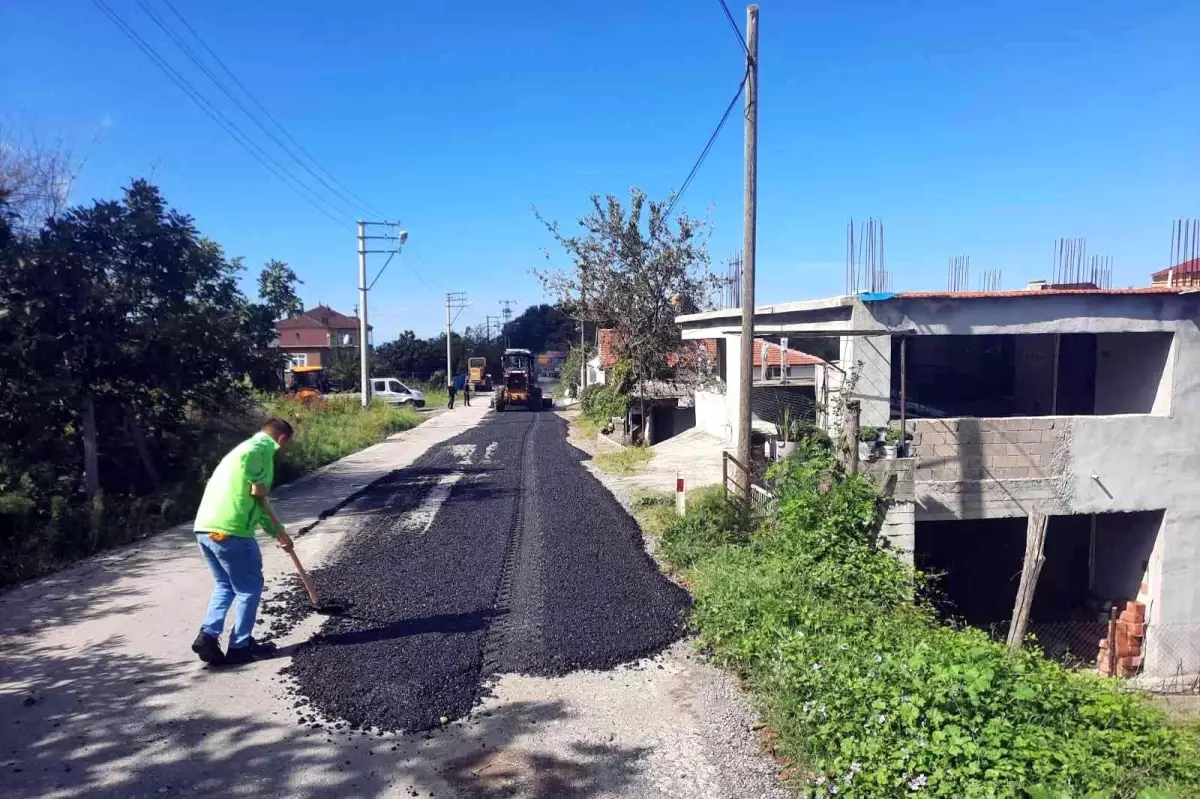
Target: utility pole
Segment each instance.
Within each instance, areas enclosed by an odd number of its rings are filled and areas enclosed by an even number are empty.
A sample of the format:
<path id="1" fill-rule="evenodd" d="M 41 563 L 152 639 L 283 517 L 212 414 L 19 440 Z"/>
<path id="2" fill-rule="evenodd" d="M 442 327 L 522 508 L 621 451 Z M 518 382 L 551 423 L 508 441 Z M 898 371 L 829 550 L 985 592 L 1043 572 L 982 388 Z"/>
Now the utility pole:
<path id="1" fill-rule="evenodd" d="M 368 296 L 367 274 L 366 224 L 361 220 L 357 221 L 358 278 L 359 306 L 358 310 L 359 324 L 360 374 L 361 407 L 365 409 L 369 407 L 371 400 L 371 389 L 369 367 L 367 294 Z"/>
<path id="2" fill-rule="evenodd" d="M 453 384 L 452 357 L 452 324 L 457 318 L 458 314 L 451 315 L 452 309 L 460 312 L 471 304 L 466 298 L 466 292 L 459 292 L 447 292 L 446 297 L 446 316 L 447 324 L 446 331 L 447 387 Z"/>
<path id="3" fill-rule="evenodd" d="M 503 336 L 504 344 L 505 349 L 509 348 L 509 341 L 507 328 L 512 316 L 512 307 L 516 305 L 516 302 L 511 300 L 501 300 L 500 303 L 502 307 L 502 323 L 501 332 Z"/>
<path id="4" fill-rule="evenodd" d="M 407 238 L 408 234 L 406 230 L 388 231 L 388 235 L 370 236 L 366 234 L 366 227 L 372 226 L 396 229 L 400 226 L 397 222 L 376 222 L 357 220 L 358 281 L 359 301 L 357 310 L 359 322 L 361 405 L 365 410 L 371 403 L 370 365 L 370 349 L 367 298 L 368 293 L 395 255 L 399 253 Z M 387 253 L 389 258 L 371 283 L 367 284 L 367 257 L 368 253 Z M 387 249 L 373 250 L 367 249 L 367 240 L 382 240 L 396 242 L 396 247 Z"/>
<path id="5" fill-rule="evenodd" d="M 744 153 L 744 207 L 743 262 L 741 301 L 742 316 L 739 369 L 738 440 L 737 452 L 741 467 L 736 485 L 746 500 L 750 499 L 751 397 L 753 377 L 752 361 L 754 341 L 757 169 L 758 77 L 758 33 L 759 7 L 752 3 L 747 8 L 747 75 L 745 101 Z"/>

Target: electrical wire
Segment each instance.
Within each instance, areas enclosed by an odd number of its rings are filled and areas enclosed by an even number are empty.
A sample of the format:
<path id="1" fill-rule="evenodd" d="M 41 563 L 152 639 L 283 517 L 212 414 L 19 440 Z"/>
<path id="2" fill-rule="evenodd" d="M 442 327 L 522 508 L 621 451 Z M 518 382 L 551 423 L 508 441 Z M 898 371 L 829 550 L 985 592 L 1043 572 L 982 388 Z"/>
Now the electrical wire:
<path id="1" fill-rule="evenodd" d="M 348 215 L 355 216 L 360 212 L 355 203 L 349 201 L 336 189 L 315 172 L 249 110 L 239 100 L 230 90 L 207 66 L 189 46 L 142 0 L 134 0 L 160 30 L 162 30 L 196 67 L 200 69 L 235 106 L 245 114 L 263 133 L 304 170 L 334 195 L 344 205 L 343 212 L 348 211 Z"/>
<path id="2" fill-rule="evenodd" d="M 314 166 L 328 177 L 344 194 L 331 186 L 309 170 L 325 186 L 355 207 L 368 212 L 378 218 L 386 216 L 355 194 L 317 161 L 286 129 L 238 78 L 188 21 L 182 15 L 170 0 L 162 0 L 165 5 L 206 52 L 251 102 Z M 210 73 L 209 75 L 215 84 L 222 85 Z M 291 156 L 308 169 L 296 156 L 289 151 Z"/>
<path id="3" fill-rule="evenodd" d="M 719 0 L 723 10 L 724 14 L 738 39 L 745 54 L 749 54 L 748 46 L 739 27 L 733 17 L 725 1 L 726 0 Z"/>
<path id="4" fill-rule="evenodd" d="M 333 208 L 310 188 L 298 180 L 227 118 L 201 94 L 177 71 L 116 12 L 102 0 L 93 0 L 94 4 L 169 78 L 202 110 L 260 163 L 317 210 L 337 224 L 342 225 L 345 221 L 344 216 L 337 216 L 337 209 Z M 322 206 L 320 202 L 325 202 L 328 207 Z"/>
<path id="5" fill-rule="evenodd" d="M 677 204 L 683 196 L 711 150 L 724 125 L 742 94 L 749 76 L 748 69 L 742 79 L 735 94 L 729 103 L 714 130 L 680 188 L 672 199 L 665 212 L 664 218 L 669 218 Z"/>

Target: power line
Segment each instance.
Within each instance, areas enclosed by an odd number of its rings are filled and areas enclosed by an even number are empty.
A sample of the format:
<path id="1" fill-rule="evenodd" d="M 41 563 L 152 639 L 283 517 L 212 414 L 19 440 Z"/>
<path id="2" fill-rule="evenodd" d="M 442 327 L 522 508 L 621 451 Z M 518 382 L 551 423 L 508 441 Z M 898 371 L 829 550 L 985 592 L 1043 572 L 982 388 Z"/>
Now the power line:
<path id="1" fill-rule="evenodd" d="M 725 16 L 736 35 L 742 47 L 744 52 L 748 53 L 748 48 L 745 40 L 725 1 L 726 0 L 719 0 Z"/>
<path id="2" fill-rule="evenodd" d="M 344 195 L 323 181 L 323 185 L 336 193 L 345 200 L 352 200 L 351 204 L 377 217 L 386 216 L 355 194 L 317 161 L 283 126 L 246 87 L 216 53 L 207 44 L 191 24 L 183 17 L 170 0 L 163 0 L 164 4 L 215 62 L 229 77 L 253 104 L 291 143 L 337 186 L 344 191 Z M 304 164 L 297 159 L 298 163 Z"/>
<path id="3" fill-rule="evenodd" d="M 669 218 L 674 208 L 687 190 L 713 146 L 720 132 L 738 101 L 744 89 L 749 75 L 748 70 L 743 76 L 735 94 L 729 103 L 713 132 L 679 190 L 672 199 L 666 210 L 665 217 Z"/>
<path id="4" fill-rule="evenodd" d="M 205 98 L 118 14 L 102 0 L 93 0 L 94 4 L 169 78 L 203 111 L 260 163 L 317 210 L 339 225 L 345 223 L 344 215 L 340 217 L 319 203 L 326 202 L 309 187 L 299 181 L 244 133 Z"/>
<path id="5" fill-rule="evenodd" d="M 147 4 L 144 0 L 135 0 L 139 6 L 150 18 L 159 29 L 163 31 L 201 72 L 205 74 L 230 101 L 250 119 L 263 133 L 304 170 L 334 195 L 348 209 L 351 216 L 368 209 L 357 207 L 355 203 L 346 199 L 338 190 L 327 182 L 302 160 L 282 141 L 253 114 L 208 67 L 199 57 Z"/>

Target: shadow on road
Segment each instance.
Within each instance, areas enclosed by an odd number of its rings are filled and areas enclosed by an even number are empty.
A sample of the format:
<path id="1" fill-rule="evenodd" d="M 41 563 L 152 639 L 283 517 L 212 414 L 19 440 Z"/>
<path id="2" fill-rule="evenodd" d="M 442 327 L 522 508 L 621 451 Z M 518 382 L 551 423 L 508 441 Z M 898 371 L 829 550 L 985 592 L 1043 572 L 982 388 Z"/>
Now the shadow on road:
<path id="1" fill-rule="evenodd" d="M 285 797 L 410 796 L 414 790 L 440 797 L 567 797 L 583 799 L 613 792 L 637 779 L 646 750 L 576 742 L 561 754 L 539 751 L 524 740 L 551 722 L 569 717 L 562 702 L 516 702 L 426 735 L 384 737 L 333 731 L 327 727 L 296 723 L 280 699 L 264 702 L 275 711 L 251 710 L 229 700 L 231 694 L 244 695 L 249 680 L 265 694 L 277 693 L 261 671 L 203 669 L 192 663 L 172 663 L 123 651 L 124 641 L 116 637 L 70 653 L 50 647 L 0 652 L 0 795 L 15 796 L 159 797 L 164 795 Z M 414 620 L 411 626 L 438 629 L 486 621 L 465 616 Z M 199 693 L 201 700 L 182 713 L 176 704 L 183 693 Z"/>

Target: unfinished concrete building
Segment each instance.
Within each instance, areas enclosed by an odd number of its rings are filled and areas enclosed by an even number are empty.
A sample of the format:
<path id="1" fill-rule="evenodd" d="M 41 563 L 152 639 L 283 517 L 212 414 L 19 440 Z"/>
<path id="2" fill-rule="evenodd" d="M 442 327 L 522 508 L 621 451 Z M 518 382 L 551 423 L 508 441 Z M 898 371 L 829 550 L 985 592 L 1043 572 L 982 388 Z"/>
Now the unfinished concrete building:
<path id="1" fill-rule="evenodd" d="M 926 570 L 943 573 L 946 612 L 981 626 L 1004 624 L 1011 615 L 1021 567 L 1027 516 L 1035 512 L 1049 516 L 1043 567 L 1032 609 L 1033 631 L 1058 625 L 1070 633 L 1045 644 L 1086 661 L 1104 630 L 1108 606 L 1135 599 L 1145 603 L 1147 620 L 1143 668 L 1148 677 L 1200 673 L 1200 372 L 1200 292 L 1157 286 L 1143 289 L 867 294 L 760 307 L 755 313 L 755 334 L 797 350 L 837 352 L 813 374 L 812 391 L 830 409 L 839 393 L 860 403 L 862 425 L 903 426 L 913 434 L 911 457 L 887 463 L 894 500 L 883 531 L 904 554 Z M 697 397 L 697 425 L 728 430 L 736 444 L 738 309 L 678 317 L 685 338 L 722 338 L 727 392 L 719 399 Z"/>

